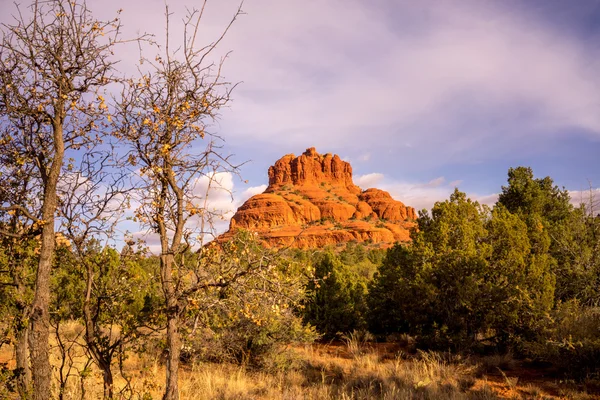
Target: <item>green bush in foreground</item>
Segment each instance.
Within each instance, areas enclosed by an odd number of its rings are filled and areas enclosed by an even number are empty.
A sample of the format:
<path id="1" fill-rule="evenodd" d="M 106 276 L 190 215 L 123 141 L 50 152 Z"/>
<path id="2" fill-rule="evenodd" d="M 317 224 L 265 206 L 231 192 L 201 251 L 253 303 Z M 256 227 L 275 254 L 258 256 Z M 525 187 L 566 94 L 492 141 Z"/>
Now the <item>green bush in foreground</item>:
<path id="1" fill-rule="evenodd" d="M 312 325 L 327 339 L 338 337 L 342 334 L 366 328 L 366 319 L 367 308 L 366 304 L 367 284 L 367 279 L 354 271 L 348 266 L 341 262 L 339 256 L 330 252 L 319 254 L 315 263 L 315 279 L 309 282 L 307 286 L 308 297 L 305 303 L 304 320 Z"/>
<path id="2" fill-rule="evenodd" d="M 398 245 L 391 249 L 370 286 L 369 299 L 371 329 L 376 333 L 404 332 L 419 336 L 422 342 L 435 347 L 462 349 L 483 345 L 503 347 L 514 341 L 535 331 L 537 325 L 553 304 L 554 278 L 544 257 L 532 253 L 526 224 L 501 206 L 492 211 L 467 198 L 465 194 L 456 190 L 447 201 L 436 203 L 430 215 L 425 212 L 420 213 L 418 229 L 412 232 L 413 243 L 409 246 Z"/>
<path id="3" fill-rule="evenodd" d="M 303 325 L 301 317 L 297 315 L 296 309 L 304 299 L 306 282 L 311 276 L 305 265 L 297 262 L 286 253 L 264 248 L 255 235 L 247 231 L 240 231 L 230 241 L 211 245 L 204 248 L 188 262 L 198 262 L 196 279 L 216 282 L 190 296 L 183 319 L 185 323 L 182 332 L 185 339 L 184 357 L 216 361 L 236 362 L 258 366 L 264 365 L 286 344 L 301 342 L 312 342 L 317 336 L 313 328 Z"/>

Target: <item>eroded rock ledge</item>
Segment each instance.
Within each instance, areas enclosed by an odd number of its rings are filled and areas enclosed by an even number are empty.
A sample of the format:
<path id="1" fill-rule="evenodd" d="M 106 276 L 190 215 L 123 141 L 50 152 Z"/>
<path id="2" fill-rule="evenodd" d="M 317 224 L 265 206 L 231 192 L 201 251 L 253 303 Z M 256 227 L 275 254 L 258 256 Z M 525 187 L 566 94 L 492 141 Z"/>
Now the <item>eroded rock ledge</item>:
<path id="1" fill-rule="evenodd" d="M 303 248 L 320 247 L 353 241 L 373 243 L 378 246 L 388 247 L 395 242 L 409 241 L 409 229 L 415 225 L 416 214 L 414 209 L 392 198 L 388 192 L 372 188 L 363 191 L 352 182 L 352 166 L 337 155 L 316 153 L 315 148 L 310 148 L 297 158 L 294 154 L 285 155 L 269 168 L 269 185 L 264 193 L 251 197 L 237 210 L 230 223 L 230 230 L 222 237 L 227 238 L 236 228 L 245 228 L 256 232 L 271 246 L 289 246 Z"/>

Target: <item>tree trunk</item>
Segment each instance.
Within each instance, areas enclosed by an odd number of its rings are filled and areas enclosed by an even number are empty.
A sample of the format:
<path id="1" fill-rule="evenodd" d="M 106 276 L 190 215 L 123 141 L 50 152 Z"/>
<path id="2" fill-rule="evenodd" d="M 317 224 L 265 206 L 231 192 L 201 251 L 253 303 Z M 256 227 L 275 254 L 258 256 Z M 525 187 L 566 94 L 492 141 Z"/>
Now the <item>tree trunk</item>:
<path id="1" fill-rule="evenodd" d="M 63 119 L 63 103 L 60 99 L 55 106 L 58 114 L 53 121 L 53 146 L 55 152 L 51 163 L 47 168 L 41 165 L 44 194 L 41 211 L 43 226 L 41 236 L 41 244 L 35 286 L 35 292 L 31 310 L 29 339 L 32 375 L 34 388 L 33 395 L 33 400 L 45 400 L 52 398 L 51 385 L 52 372 L 49 357 L 49 329 L 50 277 L 55 247 L 55 233 L 54 229 L 55 213 L 57 205 L 57 187 L 64 156 Z"/>
<path id="2" fill-rule="evenodd" d="M 49 313 L 50 287 L 50 274 L 54 249 L 54 224 L 51 222 L 45 224 L 42 233 L 42 240 L 36 280 L 34 301 L 32 305 L 31 320 L 31 329 L 29 334 L 32 374 L 34 386 L 33 400 L 45 400 L 51 397 L 51 367 L 49 359 Z M 54 203 L 57 195 L 53 192 Z M 49 202 L 48 196 L 45 201 Z M 52 214 L 54 211 L 54 207 L 52 207 Z"/>
<path id="3" fill-rule="evenodd" d="M 107 364 L 103 364 L 102 363 L 101 368 L 103 371 L 104 393 L 104 399 L 107 400 L 113 399 L 113 377 L 111 369 L 110 362 L 107 366 Z"/>
<path id="4" fill-rule="evenodd" d="M 180 346 L 179 321 L 179 312 L 172 275 L 173 258 L 173 254 L 163 254 L 161 257 L 161 266 L 163 291 L 165 296 L 167 323 L 167 354 L 166 377 L 166 386 L 163 400 L 179 400 L 178 383 L 178 374 L 181 344 Z"/>
<path id="5" fill-rule="evenodd" d="M 28 333 L 29 329 L 28 325 L 24 325 L 17 333 L 16 338 L 15 354 L 17 371 L 19 371 L 18 382 L 18 391 L 21 399 L 26 399 L 30 397 L 31 383 L 31 371 L 29 365 Z"/>
<path id="6" fill-rule="evenodd" d="M 167 328 L 167 349 L 166 384 L 165 394 L 163 398 L 165 400 L 175 400 L 179 399 L 178 386 L 178 374 L 180 354 L 180 336 L 178 327 L 179 323 L 179 318 L 177 313 L 169 313 L 167 316 L 168 323 Z"/>

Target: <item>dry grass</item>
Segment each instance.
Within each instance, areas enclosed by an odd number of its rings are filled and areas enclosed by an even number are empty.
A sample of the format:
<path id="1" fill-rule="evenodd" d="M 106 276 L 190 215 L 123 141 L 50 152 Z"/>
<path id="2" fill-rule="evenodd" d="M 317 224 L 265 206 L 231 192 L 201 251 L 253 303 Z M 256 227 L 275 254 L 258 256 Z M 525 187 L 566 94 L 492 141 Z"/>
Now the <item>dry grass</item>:
<path id="1" fill-rule="evenodd" d="M 553 395 L 539 386 L 528 382 L 522 382 L 513 375 L 499 368 L 513 365 L 507 357 L 474 362 L 447 354 L 431 353 L 420 353 L 416 356 L 407 357 L 401 352 L 395 354 L 380 354 L 362 338 L 348 338 L 346 346 L 334 345 L 316 345 L 288 349 L 288 359 L 293 361 L 283 368 L 276 363 L 263 371 L 227 364 L 200 363 L 183 367 L 180 373 L 180 395 L 182 400 L 245 399 L 290 399 L 341 400 L 360 399 L 494 399 L 502 398 L 547 399 L 563 398 L 582 399 L 598 398 L 574 391 L 559 391 Z M 128 381 L 115 369 L 115 392 L 120 394 L 117 398 L 147 399 L 161 399 L 164 367 L 156 355 L 137 356 L 133 354 L 124 362 L 123 371 Z M 102 397 L 102 375 L 94 366 L 82 374 L 86 358 L 81 348 L 74 348 L 71 374 L 64 392 L 64 399 L 93 399 Z M 62 332 L 73 339 L 77 338 L 80 327 L 68 324 Z M 60 359 L 55 347 L 52 363 L 58 367 Z M 482 370 L 490 370 L 496 368 L 496 376 L 482 375 Z M 6 362 L 9 353 L 3 347 L 1 354 Z M 55 368 L 56 390 L 58 390 L 58 374 Z"/>
<path id="2" fill-rule="evenodd" d="M 427 355 L 418 360 L 409 361 L 399 358 L 382 362 L 376 354 L 364 354 L 351 359 L 318 354 L 311 348 L 294 350 L 295 355 L 305 363 L 301 368 L 270 373 L 250 370 L 239 366 L 217 364 L 199 364 L 182 371 L 180 389 L 181 399 L 316 399 L 479 399 L 497 399 L 496 395 L 486 386 L 476 389 L 471 388 L 472 384 L 465 385 L 465 381 L 475 383 L 470 376 L 474 367 L 457 364 L 452 366 L 434 355 Z M 164 371 L 157 365 L 151 372 L 160 378 Z M 152 398 L 159 398 L 161 388 L 157 387 L 151 392 Z"/>
<path id="3" fill-rule="evenodd" d="M 348 356 L 348 351 L 340 351 L 338 356 L 327 354 L 318 345 L 304 348 L 289 349 L 289 356 L 295 360 L 295 367 L 271 372 L 258 371 L 239 366 L 223 364 L 200 363 L 182 369 L 180 379 L 180 394 L 182 399 L 324 399 L 493 399 L 498 398 L 486 384 L 474 389 L 475 381 L 472 377 L 476 367 L 459 362 L 451 362 L 434 353 L 422 353 L 417 359 L 405 360 L 400 356 L 385 360 L 375 353 L 363 349 L 359 352 L 349 348 L 356 355 Z M 131 377 L 131 387 L 123 393 L 124 397 L 160 399 L 164 368 L 157 359 L 131 357 L 125 365 L 125 374 Z M 85 391 L 85 399 L 101 397 L 102 383 L 100 372 L 95 370 L 86 377 L 81 387 L 79 376 L 72 379 L 65 394 L 65 399 L 80 399 L 82 394 L 82 387 Z M 124 387 L 126 382 L 121 376 L 115 382 L 118 391 Z"/>

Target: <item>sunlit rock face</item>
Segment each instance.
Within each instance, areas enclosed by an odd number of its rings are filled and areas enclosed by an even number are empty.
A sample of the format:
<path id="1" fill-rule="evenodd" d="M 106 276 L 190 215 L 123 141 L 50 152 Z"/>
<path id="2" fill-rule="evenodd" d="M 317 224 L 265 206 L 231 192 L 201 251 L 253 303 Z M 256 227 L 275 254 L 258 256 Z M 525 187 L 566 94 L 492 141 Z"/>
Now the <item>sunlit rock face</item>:
<path id="1" fill-rule="evenodd" d="M 410 241 L 409 230 L 415 225 L 416 215 L 414 209 L 392 198 L 388 192 L 373 188 L 364 191 L 353 183 L 351 165 L 336 155 L 316 153 L 315 148 L 310 148 L 297 158 L 294 154 L 285 155 L 269 168 L 269 185 L 265 192 L 251 197 L 239 208 L 231 220 L 229 231 L 220 238 L 227 239 L 236 229 L 241 228 L 257 232 L 268 245 L 276 247 L 288 246 L 302 248 L 317 248 L 329 245 L 337 245 L 352 241 L 368 243 L 378 247 L 388 247 L 397 242 Z"/>

